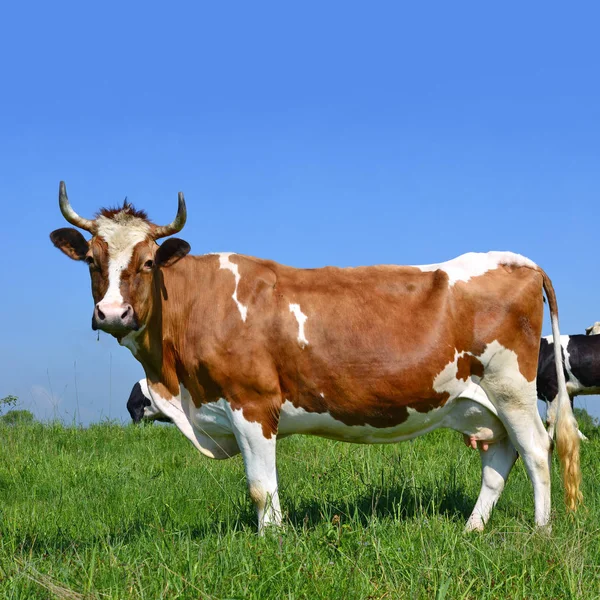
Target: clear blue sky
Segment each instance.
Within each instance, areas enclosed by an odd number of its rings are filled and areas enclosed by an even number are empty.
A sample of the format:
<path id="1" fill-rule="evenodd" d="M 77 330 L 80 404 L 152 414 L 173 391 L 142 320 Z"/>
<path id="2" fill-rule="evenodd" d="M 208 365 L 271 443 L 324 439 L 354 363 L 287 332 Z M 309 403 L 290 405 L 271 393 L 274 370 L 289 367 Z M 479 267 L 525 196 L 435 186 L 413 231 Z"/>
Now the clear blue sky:
<path id="1" fill-rule="evenodd" d="M 93 3 L 6 2 L 0 10 L 2 69 L 0 103 L 0 190 L 2 201 L 0 396 L 15 394 L 40 417 L 60 416 L 86 423 L 105 417 L 126 418 L 125 403 L 132 384 L 144 374 L 136 361 L 110 337 L 91 332 L 92 300 L 86 266 L 70 261 L 49 243 L 48 232 L 65 225 L 57 206 L 58 180 L 65 179 L 73 208 L 88 218 L 101 206 L 128 199 L 162 223 L 174 218 L 178 190 L 185 191 L 190 218 L 182 235 L 196 253 L 233 250 L 298 266 L 429 263 L 449 259 L 465 251 L 512 250 L 529 256 L 548 271 L 558 292 L 562 333 L 580 333 L 600 316 L 598 226 L 600 190 L 600 94 L 598 25 L 600 10 L 595 4 L 521 3 L 362 3 Z M 599 398 L 578 402 L 599 415 Z"/>

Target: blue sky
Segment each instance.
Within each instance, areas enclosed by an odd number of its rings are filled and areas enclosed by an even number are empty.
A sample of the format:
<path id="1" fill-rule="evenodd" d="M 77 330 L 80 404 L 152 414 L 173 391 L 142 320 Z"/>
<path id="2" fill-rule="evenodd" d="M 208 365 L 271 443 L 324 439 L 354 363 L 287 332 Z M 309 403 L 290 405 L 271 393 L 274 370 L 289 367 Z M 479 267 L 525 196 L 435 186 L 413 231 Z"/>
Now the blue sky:
<path id="1" fill-rule="evenodd" d="M 91 331 L 92 301 L 86 267 L 69 260 L 51 246 L 47 234 L 64 223 L 57 207 L 58 180 L 65 179 L 73 208 L 88 218 L 102 205 L 114 205 L 126 197 L 160 223 L 173 219 L 178 190 L 185 191 L 189 216 L 183 235 L 195 252 L 237 251 L 298 266 L 435 263 L 472 250 L 511 250 L 527 255 L 548 270 L 558 293 L 562 333 L 579 333 L 600 317 L 597 236 L 600 190 L 600 88 L 597 26 L 600 10 L 592 4 L 524 3 L 297 3 L 68 3 L 6 2 L 0 10 L 2 66 L 0 105 L 0 183 L 4 258 L 0 263 L 3 321 L 0 348 L 0 396 L 14 394 L 40 417 L 58 416 L 86 423 L 106 417 L 126 419 L 125 402 L 132 384 L 144 374 L 136 361 L 110 337 Z M 600 416 L 597 397 L 577 402 Z"/>

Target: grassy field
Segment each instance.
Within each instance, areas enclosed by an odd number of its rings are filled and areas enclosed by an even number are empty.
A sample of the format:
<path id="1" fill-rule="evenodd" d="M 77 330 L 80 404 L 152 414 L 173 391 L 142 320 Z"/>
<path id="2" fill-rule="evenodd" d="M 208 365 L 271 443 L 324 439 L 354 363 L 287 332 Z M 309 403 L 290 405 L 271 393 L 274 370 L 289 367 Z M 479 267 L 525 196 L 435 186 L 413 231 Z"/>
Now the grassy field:
<path id="1" fill-rule="evenodd" d="M 534 531 L 532 489 L 519 460 L 485 534 L 463 534 L 463 526 L 479 491 L 480 470 L 478 453 L 467 450 L 456 432 L 439 431 L 409 443 L 390 446 L 358 446 L 305 437 L 290 438 L 279 442 L 280 493 L 285 515 L 285 528 L 258 538 L 254 512 L 247 495 L 241 457 L 219 462 L 201 457 L 174 427 L 104 425 L 86 428 L 35 424 L 0 427 L 0 598 L 345 598 L 426 598 L 430 599 L 489 598 L 600 598 L 600 488 L 599 483 L 600 436 L 593 430 L 582 454 L 586 507 L 573 518 L 565 514 L 557 461 L 553 468 L 553 531 L 550 535 Z"/>

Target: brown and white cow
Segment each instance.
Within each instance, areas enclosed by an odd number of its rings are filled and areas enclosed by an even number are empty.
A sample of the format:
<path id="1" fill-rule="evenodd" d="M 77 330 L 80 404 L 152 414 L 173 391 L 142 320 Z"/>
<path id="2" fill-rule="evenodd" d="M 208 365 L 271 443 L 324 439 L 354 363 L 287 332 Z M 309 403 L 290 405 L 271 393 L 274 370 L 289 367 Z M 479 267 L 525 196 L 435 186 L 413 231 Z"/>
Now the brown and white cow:
<path id="1" fill-rule="evenodd" d="M 127 203 L 115 210 L 102 209 L 93 220 L 83 219 L 72 210 L 62 181 L 59 192 L 60 209 L 68 222 L 93 234 L 89 242 L 72 227 L 51 232 L 51 241 L 69 257 L 89 263 L 94 303 L 92 327 L 110 333 L 133 353 L 145 370 L 151 397 L 201 453 L 220 460 L 242 452 L 251 497 L 258 510 L 259 529 L 281 520 L 275 455 L 277 438 L 300 433 L 359 443 L 389 443 L 410 439 L 440 427 L 448 427 L 492 445 L 482 456 L 482 488 L 466 529 L 482 529 L 519 453 L 523 459 L 534 489 L 536 525 L 547 526 L 550 513 L 550 439 L 537 410 L 536 376 L 543 311 L 543 289 L 548 299 L 555 340 L 559 337 L 556 297 L 548 276 L 529 259 L 509 252 L 471 253 L 437 265 L 298 269 L 265 260 L 230 253 L 190 256 L 187 242 L 172 237 L 159 246 L 155 240 L 181 231 L 187 215 L 181 192 L 177 216 L 170 226 L 157 226 Z M 557 370 L 561 392 L 555 427 L 568 508 L 575 509 L 580 499 L 579 441 L 560 363 L 560 344 L 555 344 Z"/>

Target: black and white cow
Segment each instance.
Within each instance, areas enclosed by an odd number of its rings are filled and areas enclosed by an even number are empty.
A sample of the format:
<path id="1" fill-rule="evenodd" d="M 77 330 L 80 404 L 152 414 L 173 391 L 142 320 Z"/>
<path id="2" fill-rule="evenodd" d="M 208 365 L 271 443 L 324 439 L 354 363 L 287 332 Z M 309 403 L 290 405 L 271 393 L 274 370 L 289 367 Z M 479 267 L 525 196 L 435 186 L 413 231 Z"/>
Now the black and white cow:
<path id="1" fill-rule="evenodd" d="M 152 399 L 148 389 L 147 382 L 145 378 L 138 381 L 132 388 L 127 404 L 127 409 L 134 423 L 138 423 L 142 421 L 155 421 L 172 422 L 170 418 L 163 414 L 158 408 Z"/>
<path id="2" fill-rule="evenodd" d="M 572 404 L 574 396 L 600 394 L 600 335 L 594 335 L 589 333 L 585 335 L 564 335 L 560 336 L 563 358 L 563 367 L 567 384 L 567 388 Z M 551 336 L 541 338 L 537 377 L 537 392 L 540 399 L 546 401 L 549 413 L 557 408 L 555 402 L 558 392 L 558 387 L 553 355 L 554 348 Z M 592 331 L 593 326 L 585 331 Z"/>

